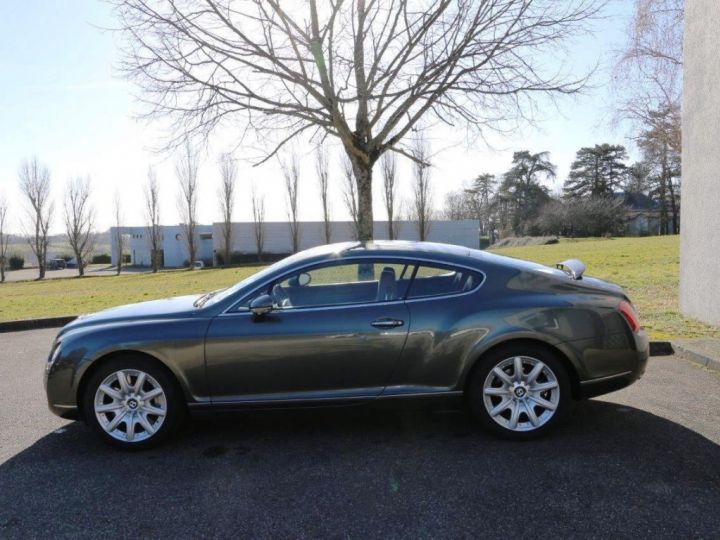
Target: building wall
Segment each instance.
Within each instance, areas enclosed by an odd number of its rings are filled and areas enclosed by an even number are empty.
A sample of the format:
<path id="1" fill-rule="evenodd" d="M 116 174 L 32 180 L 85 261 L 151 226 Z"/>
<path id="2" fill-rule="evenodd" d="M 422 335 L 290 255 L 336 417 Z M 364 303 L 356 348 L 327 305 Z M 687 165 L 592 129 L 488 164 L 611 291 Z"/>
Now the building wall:
<path id="1" fill-rule="evenodd" d="M 464 220 L 462 221 L 434 221 L 430 222 L 428 241 L 455 244 L 477 249 L 479 241 L 479 222 L 475 220 Z M 263 252 L 268 253 L 288 253 L 292 251 L 292 242 L 288 222 L 266 222 L 264 226 L 264 241 Z M 232 251 L 247 254 L 256 253 L 255 226 L 252 222 L 233 223 Z M 324 244 L 324 222 L 300 222 L 299 227 L 299 242 L 301 250 Z M 331 223 L 332 231 L 331 242 L 342 242 L 354 240 L 352 222 L 342 222 L 336 221 Z M 416 221 L 403 221 L 397 223 L 397 238 L 404 240 L 419 240 Z M 387 222 L 374 222 L 374 239 L 388 239 L 388 229 Z M 215 223 L 213 234 L 216 250 L 223 252 L 222 223 Z"/>
<path id="2" fill-rule="evenodd" d="M 479 235 L 479 223 L 476 219 L 461 221 L 430 221 L 428 241 L 454 244 L 478 249 Z M 162 226 L 162 245 L 165 267 L 182 267 L 188 259 L 182 226 Z M 125 250 L 131 255 L 131 264 L 139 266 L 150 266 L 151 259 L 146 227 L 123 227 L 123 233 L 127 238 Z M 264 226 L 264 253 L 273 254 L 285 254 L 292 252 L 292 242 L 288 222 L 266 222 Z M 223 253 L 222 223 L 216 223 L 212 225 L 199 225 L 197 229 L 198 233 L 198 260 L 212 260 L 215 252 Z M 256 254 L 255 227 L 252 222 L 233 223 L 233 252 L 248 254 Z M 324 244 L 324 222 L 300 222 L 300 250 Z M 332 222 L 332 242 L 353 241 L 353 222 Z M 413 221 L 397 222 L 397 238 L 404 240 L 418 240 L 417 223 Z M 388 239 L 387 222 L 375 222 L 374 227 L 374 238 L 379 239 Z M 117 229 L 113 226 L 110 231 L 112 264 L 117 264 L 118 257 L 116 242 Z"/>
<path id="3" fill-rule="evenodd" d="M 717 142 L 720 138 L 720 56 L 718 52 L 717 32 L 720 27 L 720 3 L 716 0 L 694 0 L 685 3 L 683 120 L 682 179 L 682 193 L 683 215 L 681 226 L 680 307 L 683 313 L 710 323 L 720 324 L 720 286 L 718 282 L 718 268 L 720 264 L 720 182 L 720 157 L 717 151 Z"/>
<path id="4" fill-rule="evenodd" d="M 161 236 L 165 267 L 181 267 L 188 260 L 188 256 L 182 226 L 162 226 Z M 131 264 L 139 266 L 151 266 L 151 256 L 146 227 L 123 227 L 123 233 L 126 238 L 125 252 L 131 254 Z M 202 238 L 213 231 L 213 227 L 209 225 L 201 225 L 197 226 L 198 238 L 197 243 L 198 247 L 197 260 L 213 260 L 213 238 Z M 117 264 L 118 256 L 116 242 L 117 229 L 113 226 L 110 231 L 111 241 L 111 258 L 112 264 Z"/>

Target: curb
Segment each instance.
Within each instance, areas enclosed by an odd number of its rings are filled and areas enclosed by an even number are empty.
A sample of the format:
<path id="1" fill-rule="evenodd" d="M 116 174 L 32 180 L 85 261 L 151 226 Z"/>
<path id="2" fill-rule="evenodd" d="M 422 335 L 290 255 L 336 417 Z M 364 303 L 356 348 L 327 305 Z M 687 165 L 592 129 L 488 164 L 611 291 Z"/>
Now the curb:
<path id="1" fill-rule="evenodd" d="M 76 316 L 65 316 L 37 319 L 22 320 L 14 321 L 0 322 L 0 333 L 12 332 L 60 327 L 64 326 L 78 317 Z"/>
<path id="2" fill-rule="evenodd" d="M 690 361 L 697 363 L 709 369 L 720 371 L 720 359 L 715 358 L 692 350 L 680 343 L 674 342 L 673 345 L 677 351 Z"/>

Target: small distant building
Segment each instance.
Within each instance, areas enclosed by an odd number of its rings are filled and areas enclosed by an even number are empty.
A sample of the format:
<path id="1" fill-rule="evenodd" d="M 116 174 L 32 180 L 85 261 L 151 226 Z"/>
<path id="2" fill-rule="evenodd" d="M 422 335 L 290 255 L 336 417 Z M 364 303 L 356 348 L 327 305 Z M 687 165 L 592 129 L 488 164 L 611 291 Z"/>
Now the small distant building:
<path id="1" fill-rule="evenodd" d="M 644 236 L 657 235 L 661 234 L 661 212 L 659 202 L 640 192 L 625 192 L 614 193 L 615 198 L 623 203 L 625 210 L 625 234 L 628 236 Z M 668 220 L 672 221 L 672 216 L 669 216 Z"/>
<path id="2" fill-rule="evenodd" d="M 183 227 L 179 225 L 173 226 L 161 226 L 161 249 L 159 254 L 160 266 L 165 267 L 183 267 L 189 263 Z M 148 229 L 144 227 L 123 227 L 122 231 L 125 238 L 125 254 L 130 256 L 130 265 L 137 266 L 151 266 L 151 251 L 148 236 Z M 197 225 L 197 231 L 198 239 L 196 260 L 201 260 L 211 262 L 213 258 L 213 225 Z M 118 260 L 117 245 L 117 228 L 113 227 L 110 230 L 112 252 L 111 253 L 111 261 L 114 266 Z"/>
<path id="3" fill-rule="evenodd" d="M 479 220 L 442 221 L 438 220 L 429 222 L 428 241 L 453 244 L 473 248 L 479 248 Z M 189 263 L 183 228 L 178 226 L 161 226 L 162 248 L 160 255 L 161 266 L 170 268 L 184 266 Z M 130 266 L 151 266 L 151 254 L 146 227 L 123 227 L 122 232 L 125 237 L 125 254 L 130 256 Z M 269 255 L 285 255 L 292 253 L 292 240 L 288 222 L 265 222 L 263 226 L 263 253 Z M 198 238 L 198 251 L 196 259 L 213 265 L 217 254 L 223 254 L 222 222 L 197 226 Z M 232 253 L 242 255 L 257 255 L 254 222 L 232 223 Z M 324 222 L 299 222 L 299 246 L 301 250 L 324 244 Z M 354 224 L 349 221 L 331 222 L 332 242 L 353 241 Z M 419 240 L 417 221 L 399 221 L 394 224 L 397 240 Z M 388 222 L 374 222 L 374 239 L 388 239 Z M 117 264 L 118 256 L 116 244 L 117 229 L 113 226 L 110 230 L 112 251 L 111 256 L 112 264 Z"/>

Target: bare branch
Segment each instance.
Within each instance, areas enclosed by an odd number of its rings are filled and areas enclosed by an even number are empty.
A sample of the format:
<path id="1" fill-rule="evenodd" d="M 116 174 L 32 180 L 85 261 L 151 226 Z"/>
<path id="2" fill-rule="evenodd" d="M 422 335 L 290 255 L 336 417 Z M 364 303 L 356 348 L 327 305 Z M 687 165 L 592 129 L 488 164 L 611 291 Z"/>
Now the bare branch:
<path id="1" fill-rule="evenodd" d="M 90 178 L 76 178 L 69 181 L 66 188 L 65 201 L 65 229 L 68 240 L 76 260 L 79 276 L 83 276 L 85 267 L 89 262 L 95 243 L 95 237 L 93 233 L 95 214 L 90 202 Z"/>
<path id="2" fill-rule="evenodd" d="M 50 173 L 47 167 L 41 164 L 36 157 L 22 163 L 19 172 L 19 187 L 28 204 L 28 227 L 26 231 L 27 240 L 38 262 L 38 278 L 42 280 L 45 276 L 49 243 L 49 230 L 54 209 L 54 205 L 51 199 L 51 186 Z M 28 235 L 27 230 L 32 231 Z"/>
<path id="3" fill-rule="evenodd" d="M 218 196 L 222 219 L 223 251 L 223 262 L 226 266 L 231 263 L 232 239 L 232 220 L 235 201 L 235 186 L 237 178 L 237 165 L 231 154 L 225 153 L 220 156 L 219 164 L 221 181 L 218 191 Z"/>

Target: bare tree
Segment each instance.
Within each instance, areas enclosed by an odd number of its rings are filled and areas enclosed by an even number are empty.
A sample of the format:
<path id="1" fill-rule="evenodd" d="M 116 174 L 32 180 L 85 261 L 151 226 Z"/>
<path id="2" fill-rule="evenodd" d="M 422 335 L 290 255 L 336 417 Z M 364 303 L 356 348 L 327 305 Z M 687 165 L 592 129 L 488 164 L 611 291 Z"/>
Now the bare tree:
<path id="1" fill-rule="evenodd" d="M 160 211 L 159 186 L 156 173 L 151 166 L 148 170 L 148 176 L 145 188 L 145 204 L 146 234 L 150 250 L 151 266 L 153 274 L 162 266 L 161 256 L 162 244 L 162 236 L 160 222 Z"/>
<path id="2" fill-rule="evenodd" d="M 218 190 L 218 195 L 222 218 L 223 254 L 223 263 L 226 265 L 230 264 L 232 247 L 232 219 L 234 207 L 235 187 L 237 176 L 237 166 L 235 161 L 229 153 L 223 153 L 220 159 L 221 184 Z"/>
<path id="3" fill-rule="evenodd" d="M 323 147 L 319 146 L 316 153 L 316 170 L 320 192 L 323 213 L 324 229 L 324 239 L 326 244 L 331 243 L 332 232 L 331 227 L 328 193 L 329 189 L 329 176 L 328 155 Z"/>
<path id="4" fill-rule="evenodd" d="M 343 155 L 342 160 L 344 182 L 342 195 L 344 204 L 351 218 L 353 225 L 353 236 L 357 241 L 360 237 L 359 224 L 359 215 L 357 189 L 351 162 L 348 157 Z"/>
<path id="5" fill-rule="evenodd" d="M 351 162 L 358 198 L 358 227 L 361 240 L 373 238 L 372 171 L 374 163 L 388 150 L 411 156 L 403 140 L 423 118 L 463 124 L 479 133 L 482 129 L 507 128 L 533 112 L 536 97 L 578 92 L 587 78 L 573 78 L 555 69 L 562 61 L 546 63 L 547 53 L 562 55 L 568 38 L 584 30 L 601 3 L 595 0 L 568 0 L 564 2 L 545 0 L 428 0 L 420 4 L 406 0 L 384 1 L 369 0 L 322 2 L 192 0 L 151 3 L 146 0 L 113 0 L 125 39 L 124 72 L 143 89 L 149 117 L 171 116 L 177 133 L 176 142 L 189 134 L 206 137 L 219 125 L 236 122 L 258 139 L 272 141 L 264 160 L 301 133 L 321 139 L 327 135 L 338 138 Z"/>
<path id="6" fill-rule="evenodd" d="M 9 241 L 9 235 L 7 229 L 7 223 L 8 207 L 7 200 L 3 194 L 0 194 L 0 283 L 5 282 L 5 274 L 7 262 L 7 257 Z"/>
<path id="7" fill-rule="evenodd" d="M 414 179 L 413 192 L 413 216 L 417 222 L 417 228 L 420 241 L 425 241 L 429 233 L 430 221 L 432 214 L 432 207 L 430 177 L 430 166 L 429 162 L 430 154 L 428 143 L 422 137 L 417 140 L 413 149 L 413 155 L 414 159 L 413 166 Z"/>
<path id="8" fill-rule="evenodd" d="M 388 238 L 393 241 L 397 236 L 397 232 L 394 220 L 396 213 L 397 185 L 396 184 L 396 161 L 395 154 L 391 153 L 385 153 L 381 159 L 381 167 L 383 179 L 383 200 L 386 210 L 388 221 Z"/>
<path id="9" fill-rule="evenodd" d="M 123 257 L 125 249 L 124 224 L 124 220 L 120 195 L 119 191 L 116 191 L 114 196 L 113 207 L 114 226 L 116 231 L 115 246 L 117 253 L 116 275 L 120 275 L 123 265 Z"/>
<path id="10" fill-rule="evenodd" d="M 42 280 L 45 276 L 49 243 L 49 229 L 54 209 L 54 205 L 51 199 L 51 186 L 50 173 L 47 167 L 39 163 L 36 157 L 22 163 L 19 172 L 19 186 L 28 203 L 28 216 L 29 226 L 25 231 L 30 247 L 38 262 L 38 278 Z M 28 233 L 28 229 L 33 232 Z"/>
<path id="11" fill-rule="evenodd" d="M 79 276 L 84 276 L 84 270 L 94 249 L 95 239 L 93 231 L 95 215 L 90 199 L 90 178 L 76 178 L 68 181 L 65 197 L 65 229 L 68 241 L 75 257 L 77 264 Z"/>
<path id="12" fill-rule="evenodd" d="M 199 158 L 187 141 L 176 164 L 175 170 L 180 190 L 178 198 L 178 208 L 181 221 L 181 225 L 188 255 L 189 269 L 193 271 L 197 253 L 196 231 L 197 227 L 198 179 Z"/>
<path id="13" fill-rule="evenodd" d="M 290 162 L 281 162 L 282 171 L 284 177 L 287 197 L 286 201 L 293 253 L 299 251 L 298 191 L 300 172 L 298 156 L 293 152 L 290 157 Z"/>
<path id="14" fill-rule="evenodd" d="M 258 261 L 262 261 L 264 242 L 265 205 L 264 196 L 258 192 L 255 184 L 253 183 L 251 196 L 252 200 L 252 208 L 254 227 L 254 232 Z"/>
<path id="15" fill-rule="evenodd" d="M 664 137 L 672 150 L 681 153 L 681 122 L 680 117 L 682 90 L 683 62 L 684 0 L 634 0 L 633 16 L 628 27 L 626 46 L 618 53 L 614 75 L 614 85 L 618 95 L 615 120 L 629 120 L 635 127 L 640 126 L 644 129 L 656 130 L 661 127 L 665 130 Z"/>

